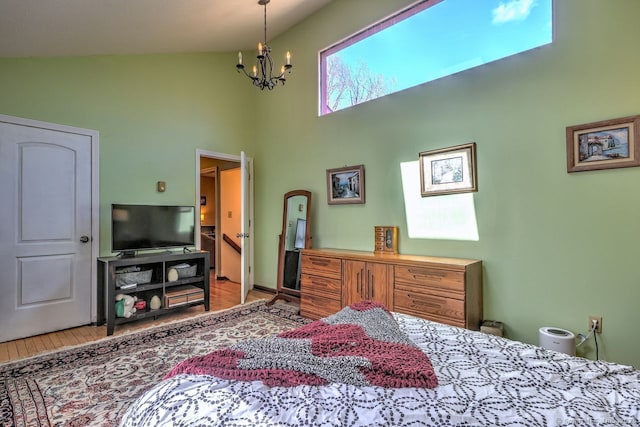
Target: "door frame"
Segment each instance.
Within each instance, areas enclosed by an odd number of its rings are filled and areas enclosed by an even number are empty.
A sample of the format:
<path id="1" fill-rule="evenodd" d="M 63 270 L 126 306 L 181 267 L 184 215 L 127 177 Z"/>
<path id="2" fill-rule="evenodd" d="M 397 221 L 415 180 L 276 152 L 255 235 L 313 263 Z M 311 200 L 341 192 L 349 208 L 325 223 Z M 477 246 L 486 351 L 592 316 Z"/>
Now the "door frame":
<path id="1" fill-rule="evenodd" d="M 201 149 L 196 149 L 195 187 L 196 191 L 195 198 L 195 206 L 200 207 L 200 179 L 201 157 L 210 158 L 221 160 L 238 162 L 242 168 L 242 155 L 233 155 L 217 152 Z M 247 290 L 253 288 L 254 267 L 253 262 L 253 249 L 254 245 L 253 238 L 253 232 L 251 232 L 248 238 L 252 240 L 249 246 L 249 252 L 248 256 L 250 261 L 250 270 L 249 277 L 245 278 Z M 249 219 L 251 224 L 250 228 L 253 229 L 254 219 L 254 213 L 253 209 L 254 197 L 254 190 L 250 187 L 248 196 L 250 206 L 247 207 Z M 196 215 L 196 248 L 202 249 L 200 236 L 201 224 L 200 215 Z M 216 264 L 215 271 L 218 272 L 219 264 L 219 250 L 216 250 Z M 216 224 L 219 224 L 219 212 L 216 210 Z M 243 294 L 240 299 L 244 304 L 245 295 Z M 216 233 L 216 242 L 220 241 Z M 248 156 L 246 161 L 253 161 Z M 219 198 L 219 193 L 216 193 L 216 198 Z M 219 243 L 215 244 L 219 248 Z"/>
<path id="2" fill-rule="evenodd" d="M 102 321 L 97 319 L 98 311 L 98 299 L 99 301 L 97 282 L 97 260 L 100 245 L 99 238 L 99 138 L 99 132 L 95 130 L 30 119 L 0 114 L 0 121 L 3 122 L 22 126 L 76 134 L 86 136 L 90 138 L 91 152 L 91 202 L 90 206 L 91 226 L 90 262 L 91 310 L 91 322 L 95 324 Z"/>

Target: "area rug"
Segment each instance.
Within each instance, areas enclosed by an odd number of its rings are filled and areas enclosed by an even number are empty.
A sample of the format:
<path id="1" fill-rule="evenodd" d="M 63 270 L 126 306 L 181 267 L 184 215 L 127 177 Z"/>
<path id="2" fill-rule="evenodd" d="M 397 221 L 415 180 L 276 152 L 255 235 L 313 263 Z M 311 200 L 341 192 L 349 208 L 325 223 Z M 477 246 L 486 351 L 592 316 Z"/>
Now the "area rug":
<path id="1" fill-rule="evenodd" d="M 297 327 L 310 321 L 296 314 L 292 307 L 282 304 L 267 306 L 263 300 L 215 313 L 207 313 L 193 318 L 95 342 L 80 346 L 10 363 L 0 365 L 0 425 L 21 427 L 46 426 L 116 426 L 131 402 L 159 381 L 171 368 L 184 359 L 226 347 L 241 340 L 272 335 Z"/>

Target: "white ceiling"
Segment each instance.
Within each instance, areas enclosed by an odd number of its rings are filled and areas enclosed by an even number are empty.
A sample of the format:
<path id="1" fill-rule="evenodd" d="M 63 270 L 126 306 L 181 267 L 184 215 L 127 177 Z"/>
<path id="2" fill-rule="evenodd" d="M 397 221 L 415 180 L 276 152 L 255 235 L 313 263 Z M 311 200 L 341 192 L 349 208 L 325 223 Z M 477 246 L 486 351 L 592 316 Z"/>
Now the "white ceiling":
<path id="1" fill-rule="evenodd" d="M 264 39 L 264 7 L 258 4 L 256 0 L 0 0 L 0 57 L 63 56 L 114 54 L 163 53 L 221 51 L 233 51 L 241 49 L 251 49 Z M 328 4 L 331 0 L 272 0 L 267 6 L 268 41 Z"/>

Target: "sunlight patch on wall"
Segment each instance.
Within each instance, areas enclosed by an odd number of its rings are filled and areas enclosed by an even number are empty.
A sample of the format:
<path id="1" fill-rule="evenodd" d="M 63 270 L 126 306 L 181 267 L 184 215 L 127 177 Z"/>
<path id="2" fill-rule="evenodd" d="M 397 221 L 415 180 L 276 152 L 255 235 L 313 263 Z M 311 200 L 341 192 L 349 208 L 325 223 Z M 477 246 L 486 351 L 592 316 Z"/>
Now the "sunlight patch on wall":
<path id="1" fill-rule="evenodd" d="M 410 238 L 420 238 L 479 241 L 479 237 L 476 220 L 473 193 L 466 193 L 440 196 L 426 197 L 421 197 L 420 182 L 419 161 L 401 162 L 401 169 L 408 234 Z"/>

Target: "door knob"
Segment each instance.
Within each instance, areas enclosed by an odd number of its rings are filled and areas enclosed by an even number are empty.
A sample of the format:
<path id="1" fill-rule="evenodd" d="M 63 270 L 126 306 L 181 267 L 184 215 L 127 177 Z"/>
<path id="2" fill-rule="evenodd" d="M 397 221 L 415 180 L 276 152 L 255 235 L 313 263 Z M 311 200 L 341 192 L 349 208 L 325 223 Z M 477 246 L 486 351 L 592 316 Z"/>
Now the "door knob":
<path id="1" fill-rule="evenodd" d="M 84 235 L 80 237 L 80 240 L 82 243 L 86 243 L 90 241 L 88 240 L 90 240 L 88 236 Z"/>

